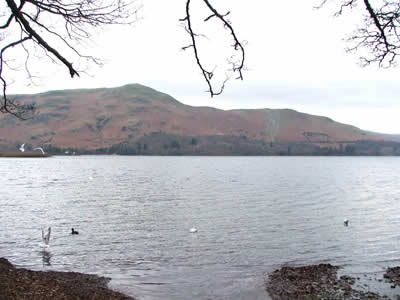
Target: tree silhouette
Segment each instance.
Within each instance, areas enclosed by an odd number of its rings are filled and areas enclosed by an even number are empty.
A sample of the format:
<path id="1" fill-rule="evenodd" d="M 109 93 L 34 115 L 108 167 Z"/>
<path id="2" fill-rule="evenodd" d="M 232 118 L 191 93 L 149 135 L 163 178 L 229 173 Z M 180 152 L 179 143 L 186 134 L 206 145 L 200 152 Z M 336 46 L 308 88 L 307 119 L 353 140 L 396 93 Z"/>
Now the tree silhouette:
<path id="1" fill-rule="evenodd" d="M 7 75 L 9 71 L 14 71 L 21 64 L 28 76 L 28 80 L 32 80 L 30 60 L 35 57 L 48 59 L 42 63 L 57 63 L 64 66 L 72 78 L 85 71 L 79 68 L 84 61 L 100 65 L 102 60 L 82 52 L 82 45 L 91 38 L 91 29 L 113 24 L 132 24 L 136 19 L 136 14 L 140 6 L 136 4 L 135 0 L 3 0 L 0 5 L 0 85 L 2 89 L 0 101 L 0 112 L 9 113 L 21 119 L 27 119 L 35 110 L 34 104 L 19 103 L 16 98 L 12 99 L 7 95 L 7 86 L 11 80 Z M 384 68 L 394 66 L 400 53 L 400 1 L 378 1 L 372 2 L 368 0 L 339 0 L 339 6 L 335 15 L 340 16 L 346 11 L 351 11 L 361 6 L 363 13 L 363 19 L 360 25 L 348 38 L 350 45 L 347 50 L 360 52 L 360 62 L 363 67 L 375 63 Z M 194 1 L 186 0 L 185 16 L 181 20 L 187 33 L 190 37 L 190 43 L 182 49 L 192 49 L 197 64 L 208 87 L 208 91 L 211 97 L 222 93 L 228 80 L 233 77 L 242 80 L 245 60 L 245 51 L 243 42 L 239 39 L 229 19 L 230 11 L 222 13 L 215 9 L 210 0 L 201 0 L 196 4 L 201 3 L 209 14 L 202 19 L 203 24 L 213 21 L 216 27 L 221 26 L 233 42 L 229 45 L 232 53 L 227 59 L 230 66 L 225 75 L 225 79 L 219 87 L 215 87 L 214 81 L 215 75 L 215 69 L 209 69 L 204 62 L 199 47 L 199 40 L 204 36 L 196 26 L 200 16 L 192 7 Z M 327 3 L 334 0 L 323 0 L 319 7 L 323 7 Z M 8 53 L 19 53 L 10 58 Z"/>
<path id="2" fill-rule="evenodd" d="M 60 63 L 66 67 L 71 77 L 79 76 L 80 70 L 73 64 L 73 60 L 86 60 L 100 65 L 100 60 L 92 56 L 83 54 L 79 47 L 83 42 L 91 37 L 90 29 L 105 25 L 122 23 L 128 24 L 134 21 L 137 7 L 122 0 L 79 0 L 18 0 L 6 0 L 2 4 L 4 8 L 0 8 L 1 18 L 0 32 L 2 41 L 0 53 L 0 79 L 2 87 L 2 101 L 0 105 L 0 112 L 9 113 L 25 120 L 34 110 L 34 104 L 21 104 L 7 97 L 7 87 L 6 70 L 13 70 L 14 59 L 7 60 L 7 52 L 21 50 L 24 61 L 24 67 L 29 79 L 32 79 L 30 68 L 30 61 L 32 57 L 47 57 L 51 62 Z"/>
<path id="3" fill-rule="evenodd" d="M 207 22 L 211 20 L 217 20 L 228 32 L 232 39 L 232 46 L 233 52 L 228 61 L 230 67 L 222 84 L 217 91 L 213 86 L 212 81 L 215 71 L 206 69 L 200 57 L 198 45 L 198 39 L 204 36 L 197 33 L 193 27 L 192 20 L 193 18 L 191 12 L 191 0 L 186 0 L 186 16 L 181 21 L 185 23 L 185 29 L 191 37 L 191 44 L 182 48 L 184 50 L 192 48 L 195 56 L 196 62 L 201 71 L 204 78 L 208 86 L 208 91 L 212 97 L 216 95 L 220 95 L 223 91 L 225 87 L 225 83 L 235 74 L 237 75 L 236 79 L 243 80 L 243 73 L 245 58 L 245 51 L 242 43 L 238 38 L 233 27 L 227 17 L 230 13 L 230 10 L 224 14 L 219 13 L 208 0 L 204 0 L 202 1 L 205 5 L 209 13 L 209 15 L 202 21 Z"/>
<path id="4" fill-rule="evenodd" d="M 362 66 L 366 66 L 375 63 L 379 65 L 379 67 L 386 68 L 396 65 L 397 58 L 400 53 L 400 1 L 376 1 L 372 2 L 368 0 L 342 0 L 334 16 L 340 16 L 348 10 L 350 11 L 361 7 L 363 12 L 362 22 L 358 27 L 347 39 L 350 45 L 346 51 L 360 53 L 359 59 Z M 319 7 L 323 7 L 328 2 L 334 2 L 331 0 L 324 0 Z"/>
<path id="5" fill-rule="evenodd" d="M 23 104 L 7 96 L 7 85 L 10 80 L 7 76 L 7 71 L 15 70 L 15 57 L 9 59 L 6 54 L 19 51 L 18 61 L 23 60 L 23 68 L 27 74 L 28 81 L 33 79 L 30 62 L 33 57 L 47 58 L 46 63 L 57 63 L 64 66 L 72 78 L 85 71 L 79 68 L 82 61 L 101 65 L 101 59 L 83 53 L 82 45 L 91 38 L 92 29 L 112 24 L 130 24 L 136 20 L 136 13 L 140 6 L 136 5 L 135 0 L 4 0 L 0 6 L 0 79 L 2 90 L 2 98 L 0 98 L 0 112 L 9 113 L 21 119 L 26 119 L 34 112 L 35 108 L 34 104 Z M 238 78 L 243 79 L 242 70 L 244 66 L 244 49 L 237 37 L 230 22 L 227 18 L 229 13 L 221 14 L 216 10 L 208 0 L 202 0 L 211 13 L 203 22 L 207 22 L 213 18 L 217 19 L 232 37 L 234 42 L 232 46 L 235 52 L 240 52 L 240 60 L 230 60 L 232 72 L 239 74 Z M 197 44 L 198 35 L 192 27 L 191 0 L 186 0 L 186 17 L 180 21 L 186 22 L 186 29 L 191 38 L 191 45 L 183 48 L 193 48 L 196 61 L 209 87 L 209 94 L 213 96 L 222 93 L 226 80 L 217 93 L 210 83 L 215 72 L 204 69 Z"/>

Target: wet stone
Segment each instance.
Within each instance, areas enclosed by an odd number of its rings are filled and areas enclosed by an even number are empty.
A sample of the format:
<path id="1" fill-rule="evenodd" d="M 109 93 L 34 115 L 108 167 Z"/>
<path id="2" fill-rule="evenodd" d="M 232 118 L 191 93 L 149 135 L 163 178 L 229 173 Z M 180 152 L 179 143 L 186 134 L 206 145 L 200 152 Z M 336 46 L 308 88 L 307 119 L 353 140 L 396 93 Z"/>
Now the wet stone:
<path id="1" fill-rule="evenodd" d="M 337 299 L 356 300 L 373 299 L 388 299 L 373 292 L 366 292 L 357 290 L 352 287 L 355 282 L 355 278 L 345 275 L 338 278 L 337 273 L 339 267 L 328 264 L 320 264 L 298 267 L 284 267 L 269 274 L 266 280 L 266 289 L 273 300 L 290 300 L 294 299 L 301 300 L 314 300 Z"/>

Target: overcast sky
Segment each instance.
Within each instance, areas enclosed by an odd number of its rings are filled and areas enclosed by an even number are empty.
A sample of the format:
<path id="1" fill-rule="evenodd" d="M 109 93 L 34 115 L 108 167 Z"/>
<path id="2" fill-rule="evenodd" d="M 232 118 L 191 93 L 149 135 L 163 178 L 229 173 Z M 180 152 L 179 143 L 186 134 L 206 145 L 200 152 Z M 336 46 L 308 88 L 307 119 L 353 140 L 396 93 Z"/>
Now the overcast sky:
<path id="1" fill-rule="evenodd" d="M 84 74 L 78 79 L 71 79 L 65 68 L 42 65 L 40 70 L 46 70 L 38 85 L 27 87 L 25 80 L 18 80 L 8 88 L 10 93 L 33 93 L 56 89 L 111 87 L 132 83 L 140 83 L 169 94 L 185 104 L 197 106 L 211 106 L 223 109 L 246 108 L 289 108 L 307 113 L 327 116 L 337 121 L 357 126 L 363 129 L 387 133 L 400 133 L 400 101 L 399 68 L 380 70 L 375 66 L 359 68 L 357 55 L 346 53 L 344 38 L 354 30 L 358 19 L 357 14 L 348 13 L 342 18 L 333 18 L 334 5 L 318 10 L 312 8 L 320 3 L 316 0 L 256 1 L 230 0 L 215 0 L 222 12 L 226 9 L 231 10 L 231 19 L 239 39 L 247 41 L 246 52 L 246 67 L 243 81 L 230 81 L 223 95 L 211 99 L 206 92 L 207 87 L 195 63 L 192 51 L 182 51 L 181 47 L 189 44 L 188 36 L 177 21 L 184 16 L 185 0 L 162 1 L 158 0 L 143 0 L 138 22 L 133 26 L 112 26 L 95 35 L 92 43 L 85 48 L 86 52 L 103 58 L 106 64 L 101 68 L 93 66 L 89 69 L 90 76 Z M 218 58 L 216 49 L 215 55 L 204 52 L 209 60 Z"/>

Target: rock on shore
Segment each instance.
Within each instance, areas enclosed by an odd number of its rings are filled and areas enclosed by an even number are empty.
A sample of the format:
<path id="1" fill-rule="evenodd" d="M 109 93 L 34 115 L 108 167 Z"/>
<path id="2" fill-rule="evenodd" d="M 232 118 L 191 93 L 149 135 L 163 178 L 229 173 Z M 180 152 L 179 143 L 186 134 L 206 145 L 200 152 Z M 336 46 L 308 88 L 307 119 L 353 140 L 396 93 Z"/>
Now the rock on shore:
<path id="1" fill-rule="evenodd" d="M 20 300 L 24 299 L 37 300 L 59 300 L 82 299 L 105 300 L 133 300 L 135 299 L 111 290 L 106 287 L 109 279 L 102 277 L 73 272 L 33 271 L 21 268 L 15 268 L 6 258 L 0 258 L 0 300 Z"/>
<path id="2" fill-rule="evenodd" d="M 384 278 L 389 282 L 391 283 L 393 288 L 397 286 L 400 286 L 400 267 L 389 267 L 388 269 L 387 267 L 385 274 L 384 273 Z M 400 295 L 398 298 L 400 299 Z"/>
<path id="3" fill-rule="evenodd" d="M 384 299 L 389 298 L 370 292 L 366 292 L 355 290 L 352 286 L 355 280 L 349 276 L 345 276 L 337 277 L 337 272 L 339 267 L 328 264 L 313 265 L 300 267 L 284 267 L 269 274 L 266 284 L 266 288 L 273 300 L 311 300 L 334 299 Z"/>

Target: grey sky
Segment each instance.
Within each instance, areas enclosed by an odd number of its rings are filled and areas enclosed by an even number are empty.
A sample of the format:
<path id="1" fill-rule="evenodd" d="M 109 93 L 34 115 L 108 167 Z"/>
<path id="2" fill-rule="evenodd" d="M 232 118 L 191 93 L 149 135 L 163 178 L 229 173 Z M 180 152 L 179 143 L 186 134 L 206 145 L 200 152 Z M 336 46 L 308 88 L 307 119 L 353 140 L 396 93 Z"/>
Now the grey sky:
<path id="1" fill-rule="evenodd" d="M 328 6 L 321 10 L 313 9 L 320 2 L 315 0 L 258 1 L 226 0 L 214 1 L 223 12 L 225 7 L 231 10 L 231 19 L 240 39 L 248 41 L 246 49 L 247 70 L 243 82 L 231 81 L 223 95 L 212 99 L 205 93 L 206 86 L 196 65 L 191 50 L 181 51 L 181 47 L 189 43 L 188 38 L 177 20 L 184 16 L 185 0 L 162 1 L 156 0 L 142 0 L 143 7 L 139 13 L 140 20 L 132 27 L 114 26 L 96 34 L 92 43 L 85 48 L 87 52 L 105 58 L 106 64 L 101 68 L 93 67 L 89 70 L 90 76 L 83 75 L 80 79 L 70 79 L 65 68 L 46 65 L 40 76 L 40 85 L 27 87 L 24 80 L 18 78 L 8 91 L 14 93 L 33 93 L 54 89 L 107 87 L 118 86 L 129 83 L 141 83 L 170 94 L 183 103 L 199 106 L 212 106 L 224 109 L 241 108 L 292 108 L 306 113 L 324 115 L 337 121 L 354 125 L 367 130 L 389 133 L 400 133 L 400 123 L 397 115 L 400 111 L 400 87 L 398 83 L 400 68 L 380 70 L 375 66 L 360 69 L 356 55 L 348 54 L 343 49 L 347 46 L 342 40 L 355 29 L 358 18 L 357 14 L 347 13 L 343 18 L 333 18 L 334 6 Z M 219 49 L 213 48 L 206 58 L 211 60 L 219 57 Z"/>

